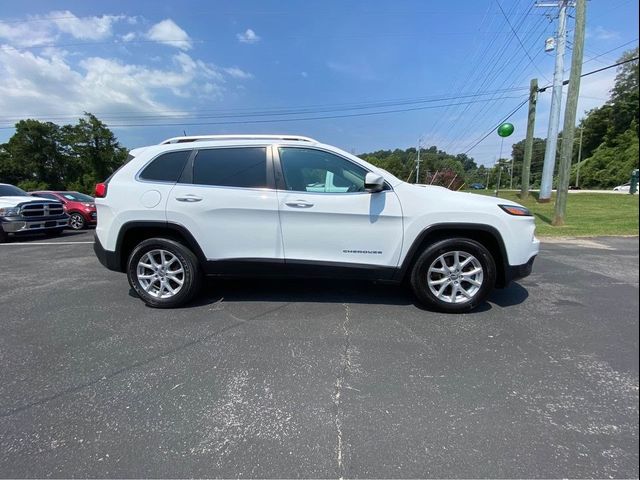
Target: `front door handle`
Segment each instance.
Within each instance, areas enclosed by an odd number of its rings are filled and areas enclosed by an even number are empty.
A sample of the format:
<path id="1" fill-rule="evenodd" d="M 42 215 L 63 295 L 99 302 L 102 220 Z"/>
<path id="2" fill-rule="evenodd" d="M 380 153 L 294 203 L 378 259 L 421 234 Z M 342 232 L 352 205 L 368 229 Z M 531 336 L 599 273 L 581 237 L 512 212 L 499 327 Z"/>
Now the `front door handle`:
<path id="1" fill-rule="evenodd" d="M 186 195 L 183 197 L 176 197 L 176 200 L 182 202 L 187 202 L 189 203 L 198 202 L 202 200 L 202 198 L 195 195 Z"/>
<path id="2" fill-rule="evenodd" d="M 297 201 L 290 202 L 286 202 L 285 204 L 290 207 L 295 208 L 310 208 L 314 206 L 314 204 L 307 202 L 303 200 L 295 200 Z"/>

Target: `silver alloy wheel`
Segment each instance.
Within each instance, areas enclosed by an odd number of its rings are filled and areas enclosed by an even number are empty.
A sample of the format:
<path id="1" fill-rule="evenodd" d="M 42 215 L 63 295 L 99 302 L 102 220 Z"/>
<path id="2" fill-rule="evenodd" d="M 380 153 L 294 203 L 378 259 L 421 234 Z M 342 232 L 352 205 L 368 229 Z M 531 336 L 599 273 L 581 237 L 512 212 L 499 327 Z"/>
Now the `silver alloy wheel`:
<path id="1" fill-rule="evenodd" d="M 447 303 L 460 304 L 470 302 L 481 288 L 483 283 L 484 273 L 482 266 L 478 259 L 469 253 L 461 251 L 451 251 L 441 255 L 432 262 L 427 273 L 427 281 L 430 291 L 440 300 Z"/>
<path id="2" fill-rule="evenodd" d="M 76 214 L 72 214 L 69 220 L 69 224 L 73 230 L 79 230 L 83 228 L 84 226 L 84 219 L 80 214 L 74 213 Z"/>
<path id="3" fill-rule="evenodd" d="M 178 258 L 172 253 L 166 250 L 160 249 L 156 249 L 148 252 L 143 255 L 138 262 L 136 272 L 138 281 L 143 290 L 153 297 L 165 299 L 173 297 L 182 289 L 185 279 L 184 267 Z"/>

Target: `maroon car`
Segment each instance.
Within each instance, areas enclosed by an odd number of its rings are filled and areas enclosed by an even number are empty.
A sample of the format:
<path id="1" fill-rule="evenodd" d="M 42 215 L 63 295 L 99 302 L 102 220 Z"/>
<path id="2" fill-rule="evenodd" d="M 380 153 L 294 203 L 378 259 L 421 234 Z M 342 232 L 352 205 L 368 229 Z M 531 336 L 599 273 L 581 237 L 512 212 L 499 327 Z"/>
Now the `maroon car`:
<path id="1" fill-rule="evenodd" d="M 59 201 L 63 203 L 65 212 L 69 215 L 69 227 L 74 230 L 81 230 L 91 226 L 95 226 L 97 217 L 96 214 L 96 209 L 93 197 L 78 192 L 70 191 L 35 191 L 28 194 L 37 197 L 51 199 Z"/>

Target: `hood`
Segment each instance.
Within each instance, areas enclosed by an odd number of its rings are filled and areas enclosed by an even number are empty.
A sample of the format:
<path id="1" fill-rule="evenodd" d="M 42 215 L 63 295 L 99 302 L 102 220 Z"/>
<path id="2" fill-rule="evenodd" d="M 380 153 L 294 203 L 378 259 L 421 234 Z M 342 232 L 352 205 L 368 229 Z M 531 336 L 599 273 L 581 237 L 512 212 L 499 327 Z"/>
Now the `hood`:
<path id="1" fill-rule="evenodd" d="M 16 206 L 19 204 L 37 202 L 60 203 L 49 199 L 27 196 L 4 196 L 0 198 L 0 207 L 9 207 Z"/>
<path id="2" fill-rule="evenodd" d="M 465 205 L 475 205 L 481 208 L 485 206 L 510 205 L 522 207 L 523 206 L 513 201 L 498 197 L 466 192 L 461 192 L 450 190 L 444 187 L 438 186 L 415 184 L 409 184 L 403 182 L 403 186 L 410 188 L 415 194 L 427 196 L 432 199 L 434 195 L 441 199 L 446 199 L 452 203 L 461 202 Z"/>

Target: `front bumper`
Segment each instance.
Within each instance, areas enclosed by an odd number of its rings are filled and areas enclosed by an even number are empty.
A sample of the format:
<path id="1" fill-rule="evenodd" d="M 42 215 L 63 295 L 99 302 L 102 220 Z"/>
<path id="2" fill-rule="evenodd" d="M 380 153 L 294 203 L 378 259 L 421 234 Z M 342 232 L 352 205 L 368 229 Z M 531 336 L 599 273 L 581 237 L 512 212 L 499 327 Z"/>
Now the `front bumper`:
<path id="1" fill-rule="evenodd" d="M 7 233 L 20 233 L 45 231 L 50 229 L 63 228 L 68 225 L 68 215 L 52 217 L 51 219 L 42 217 L 35 219 L 24 220 L 22 217 L 4 217 L 0 218 L 0 228 Z"/>
<path id="2" fill-rule="evenodd" d="M 507 285 L 512 281 L 524 278 L 531 274 L 536 255 L 533 255 L 527 263 L 520 265 L 508 265 L 505 270 L 505 285 Z"/>

